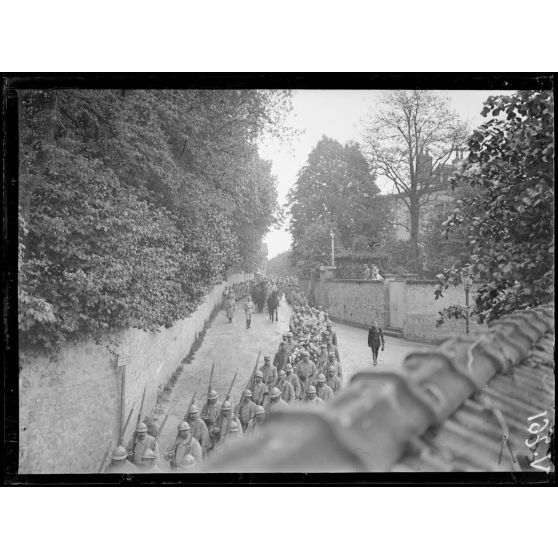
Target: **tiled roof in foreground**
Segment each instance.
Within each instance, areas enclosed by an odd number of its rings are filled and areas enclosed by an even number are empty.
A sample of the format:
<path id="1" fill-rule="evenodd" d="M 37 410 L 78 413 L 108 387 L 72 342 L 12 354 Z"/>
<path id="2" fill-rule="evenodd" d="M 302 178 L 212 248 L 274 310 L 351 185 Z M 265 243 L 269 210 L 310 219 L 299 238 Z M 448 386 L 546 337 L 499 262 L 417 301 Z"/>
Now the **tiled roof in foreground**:
<path id="1" fill-rule="evenodd" d="M 356 373 L 346 389 L 319 413 L 295 409 L 269 416 L 260 437 L 252 436 L 231 444 L 229 450 L 206 463 L 207 471 L 262 472 L 293 472 L 530 471 L 555 470 L 546 453 L 550 429 L 554 424 L 555 385 L 554 372 L 554 305 L 550 304 L 509 315 L 491 324 L 489 331 L 470 336 L 453 336 L 433 349 L 409 354 L 400 370 L 387 373 L 364 371 Z"/>

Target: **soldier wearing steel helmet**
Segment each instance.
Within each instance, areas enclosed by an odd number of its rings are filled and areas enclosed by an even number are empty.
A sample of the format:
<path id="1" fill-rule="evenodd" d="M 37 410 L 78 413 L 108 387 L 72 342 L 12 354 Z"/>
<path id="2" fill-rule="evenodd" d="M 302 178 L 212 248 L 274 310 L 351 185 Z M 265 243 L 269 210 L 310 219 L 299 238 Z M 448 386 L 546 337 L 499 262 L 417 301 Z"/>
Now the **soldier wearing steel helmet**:
<path id="1" fill-rule="evenodd" d="M 199 416 L 199 408 L 194 404 L 188 409 L 188 416 L 187 421 L 191 429 L 191 434 L 199 443 L 202 449 L 202 455 L 205 457 L 211 446 L 211 442 L 208 429 L 206 424 Z"/>
<path id="2" fill-rule="evenodd" d="M 234 440 L 239 438 L 243 436 L 243 431 L 239 419 L 231 415 L 230 420 L 226 421 L 228 422 L 223 421 L 221 434 L 217 443 L 216 442 L 215 451 L 218 452 L 222 451 L 224 447 Z"/>
<path id="3" fill-rule="evenodd" d="M 328 361 L 327 343 L 321 343 L 320 346 L 320 353 L 319 353 L 316 361 L 317 367 L 318 372 L 322 372 L 326 369 Z"/>
<path id="4" fill-rule="evenodd" d="M 266 409 L 266 413 L 268 413 L 279 410 L 288 410 L 289 406 L 281 397 L 281 391 L 278 387 L 274 387 L 270 392 L 270 396 L 267 404 L 264 408 Z"/>
<path id="5" fill-rule="evenodd" d="M 215 390 L 211 389 L 208 396 L 207 401 L 204 405 L 201 412 L 201 419 L 205 422 L 207 427 L 210 433 L 219 416 L 221 405 L 220 401 L 218 399 L 218 394 Z"/>
<path id="6" fill-rule="evenodd" d="M 156 463 L 160 462 L 159 446 L 154 437 L 149 435 L 147 425 L 143 422 L 139 421 L 137 424 L 134 435 L 127 446 L 128 459 L 138 466 L 141 462 L 143 456 L 147 449 L 151 449 L 156 454 Z"/>
<path id="7" fill-rule="evenodd" d="M 285 371 L 286 373 L 285 377 L 286 381 L 292 385 L 294 391 L 295 397 L 298 401 L 302 396 L 302 392 L 301 394 L 302 388 L 300 382 L 298 378 L 294 373 L 293 366 L 289 363 L 286 367 Z"/>
<path id="8" fill-rule="evenodd" d="M 252 400 L 252 390 L 246 389 L 243 393 L 242 399 L 236 407 L 234 411 L 235 416 L 237 416 L 240 421 L 243 430 L 245 430 L 248 425 L 249 421 L 253 418 L 255 410 L 257 406 Z"/>
<path id="9" fill-rule="evenodd" d="M 320 373 L 317 377 L 316 393 L 317 397 L 325 402 L 329 400 L 334 398 L 334 393 L 333 391 L 326 382 L 326 376 Z"/>
<path id="10" fill-rule="evenodd" d="M 269 390 L 271 390 L 275 384 L 277 380 L 277 371 L 276 367 L 271 364 L 271 357 L 267 353 L 264 357 L 264 365 L 259 369 L 263 375 L 263 382 L 267 385 Z"/>
<path id="11" fill-rule="evenodd" d="M 248 425 L 247 429 L 247 433 L 251 434 L 260 432 L 265 421 L 266 414 L 263 406 L 257 406 L 253 417 Z"/>
<path id="12" fill-rule="evenodd" d="M 142 458 L 141 464 L 138 471 L 141 473 L 162 473 L 161 469 L 157 466 L 156 461 L 156 456 L 155 452 L 150 449 L 147 449 Z"/>
<path id="13" fill-rule="evenodd" d="M 214 442 L 214 448 L 220 442 L 222 438 L 226 437 L 228 433 L 229 426 L 233 418 L 233 411 L 231 402 L 227 400 L 223 403 L 221 407 L 221 411 L 218 419 L 216 423 L 213 428 L 212 435 Z"/>
<path id="14" fill-rule="evenodd" d="M 122 446 L 116 446 L 112 452 L 110 464 L 108 466 L 104 471 L 104 473 L 117 473 L 121 474 L 138 472 L 138 468 L 127 459 L 128 453 L 126 449 Z"/>
<path id="15" fill-rule="evenodd" d="M 324 401 L 317 396 L 317 391 L 315 385 L 311 385 L 306 389 L 306 394 L 303 401 L 306 404 L 310 406 L 319 406 L 323 405 Z"/>
<path id="16" fill-rule="evenodd" d="M 328 356 L 329 361 L 328 359 L 327 369 L 332 368 L 335 370 L 335 374 L 342 379 L 343 377 L 342 369 L 341 365 L 337 360 L 334 352 L 330 352 Z"/>
<path id="17" fill-rule="evenodd" d="M 191 434 L 191 428 L 187 421 L 181 421 L 177 427 L 178 434 L 176 439 L 172 446 L 168 448 L 168 449 L 164 455 L 165 459 L 170 462 L 171 469 L 178 469 L 181 461 L 185 455 L 189 454 L 195 459 L 196 463 L 200 463 L 202 459 L 202 450 L 199 443 Z"/>
<path id="18" fill-rule="evenodd" d="M 180 461 L 176 470 L 176 472 L 190 472 L 196 468 L 197 463 L 194 457 L 190 454 L 185 454 Z"/>
<path id="19" fill-rule="evenodd" d="M 293 403 L 296 399 L 295 391 L 293 386 L 290 381 L 287 380 L 285 370 L 280 370 L 278 373 L 278 379 L 275 386 L 277 388 L 281 391 L 281 398 L 289 405 Z"/>
<path id="20" fill-rule="evenodd" d="M 259 369 L 254 376 L 254 382 L 252 388 L 252 399 L 256 405 L 265 406 L 269 393 L 269 389 L 267 385 L 263 380 L 263 373 Z"/>
<path id="21" fill-rule="evenodd" d="M 326 380 L 327 384 L 332 390 L 335 396 L 341 389 L 343 382 L 342 376 L 337 376 L 336 370 L 334 366 L 329 366 L 327 371 L 327 375 Z"/>
<path id="22" fill-rule="evenodd" d="M 332 355 L 330 354 L 333 353 L 337 361 L 340 362 L 339 352 L 337 346 L 333 344 L 330 336 L 327 336 L 326 340 L 327 346 L 328 355 Z"/>
<path id="23" fill-rule="evenodd" d="M 328 336 L 331 337 L 331 341 L 333 345 L 337 346 L 338 345 L 336 332 L 333 327 L 332 321 L 328 321 L 326 325 Z"/>
<path id="24" fill-rule="evenodd" d="M 296 364 L 295 372 L 298 377 L 300 381 L 301 385 L 305 385 L 307 382 L 311 382 L 315 379 L 317 371 L 316 365 L 310 359 L 309 351 L 305 350 L 302 353 L 302 360 Z"/>

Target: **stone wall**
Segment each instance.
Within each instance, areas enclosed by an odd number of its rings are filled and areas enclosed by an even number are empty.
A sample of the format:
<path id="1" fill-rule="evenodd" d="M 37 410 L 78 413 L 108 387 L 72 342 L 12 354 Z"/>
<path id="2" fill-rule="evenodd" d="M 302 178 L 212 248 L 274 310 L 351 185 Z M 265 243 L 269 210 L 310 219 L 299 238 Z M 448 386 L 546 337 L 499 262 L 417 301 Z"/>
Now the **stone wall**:
<path id="1" fill-rule="evenodd" d="M 435 281 L 411 281 L 406 281 L 406 313 L 403 331 L 405 337 L 412 340 L 423 341 L 437 341 L 455 333 L 465 333 L 465 324 L 463 320 L 446 320 L 443 326 L 436 328 L 436 322 L 439 311 L 453 305 L 465 306 L 465 294 L 462 286 L 450 287 L 442 292 L 443 296 L 435 301 L 434 294 Z M 478 325 L 473 317 L 470 322 L 470 333 L 487 329 L 485 325 Z M 475 293 L 479 286 L 473 284 L 470 295 L 470 306 L 474 305 Z"/>
<path id="2" fill-rule="evenodd" d="M 378 319 L 380 323 L 386 323 L 385 306 L 385 300 L 386 296 L 384 282 L 375 280 L 348 280 L 320 281 L 315 290 L 316 302 L 328 310 L 329 315 L 333 318 L 348 324 L 364 327 L 368 327 L 372 319 Z"/>
<path id="3" fill-rule="evenodd" d="M 95 473 L 111 440 L 116 440 L 121 418 L 121 391 L 123 367 L 117 368 L 117 355 L 128 356 L 129 362 L 125 368 L 125 416 L 135 404 L 134 415 L 127 430 L 126 439 L 132 431 L 145 385 L 147 394 L 142 414 L 148 413 L 156 403 L 158 386 L 165 383 L 186 356 L 214 310 L 221 303 L 223 290 L 226 285 L 251 279 L 251 275 L 237 274 L 214 288 L 191 316 L 158 333 L 151 333 L 133 329 L 123 331 L 114 342 L 102 347 L 92 342 L 66 345 L 54 361 L 47 357 L 21 353 L 19 379 L 20 418 L 19 423 L 19 473 Z"/>
<path id="4" fill-rule="evenodd" d="M 326 279 L 322 277 L 315 289 L 316 303 L 328 309 L 330 316 L 335 320 L 360 327 L 369 327 L 372 320 L 377 319 L 385 328 L 389 323 L 389 281 L 351 280 Z M 418 341 L 433 342 L 439 341 L 454 333 L 465 333 L 464 320 L 446 320 L 444 325 L 437 329 L 436 324 L 439 311 L 450 305 L 465 305 L 465 295 L 462 286 L 448 288 L 437 301 L 434 297 L 434 289 L 435 281 L 426 281 L 406 280 L 403 295 L 403 324 L 401 329 L 405 338 Z M 485 326 L 477 325 L 474 318 L 471 321 L 471 332 L 483 330 Z M 470 304 L 474 305 L 474 293 L 479 285 L 473 285 L 470 297 Z"/>

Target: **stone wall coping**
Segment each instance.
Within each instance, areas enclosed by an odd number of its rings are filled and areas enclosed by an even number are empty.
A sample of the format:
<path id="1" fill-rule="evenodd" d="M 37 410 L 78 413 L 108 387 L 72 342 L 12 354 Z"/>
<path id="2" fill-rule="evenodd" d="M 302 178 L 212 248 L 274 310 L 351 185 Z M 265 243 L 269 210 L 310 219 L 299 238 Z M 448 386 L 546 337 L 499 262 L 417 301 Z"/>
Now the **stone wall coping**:
<path id="1" fill-rule="evenodd" d="M 406 279 L 407 284 L 422 284 L 435 285 L 440 283 L 440 281 L 436 280 L 424 280 L 410 279 Z M 482 285 L 484 283 L 473 283 L 473 287 Z"/>
<path id="2" fill-rule="evenodd" d="M 384 280 L 356 279 L 348 279 L 333 278 L 329 279 L 324 280 L 327 282 L 350 283 L 371 283 L 384 284 Z"/>

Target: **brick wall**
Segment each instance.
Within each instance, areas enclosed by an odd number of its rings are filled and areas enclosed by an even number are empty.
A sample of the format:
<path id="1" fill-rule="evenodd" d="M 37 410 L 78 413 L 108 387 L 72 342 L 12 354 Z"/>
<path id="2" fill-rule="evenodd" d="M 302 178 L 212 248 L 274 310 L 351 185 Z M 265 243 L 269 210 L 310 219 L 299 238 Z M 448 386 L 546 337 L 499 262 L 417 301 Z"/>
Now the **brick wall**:
<path id="1" fill-rule="evenodd" d="M 215 307 L 220 304 L 224 285 L 251 279 L 252 275 L 236 274 L 210 292 L 203 303 L 191 316 L 158 333 L 149 333 L 134 329 L 123 331 L 111 345 L 101 346 L 92 342 L 66 345 L 54 361 L 44 356 L 21 353 L 19 380 L 20 401 L 19 442 L 19 473 L 76 473 L 95 472 L 110 441 L 116 439 L 120 417 L 121 379 L 122 369 L 117 368 L 117 355 L 130 355 L 131 361 L 126 367 L 125 414 L 136 403 L 134 414 L 139 410 L 143 388 L 147 385 L 144 415 L 155 406 L 158 384 L 164 384 L 187 354 Z M 130 434 L 134 426 L 130 423 L 126 436 Z"/>

